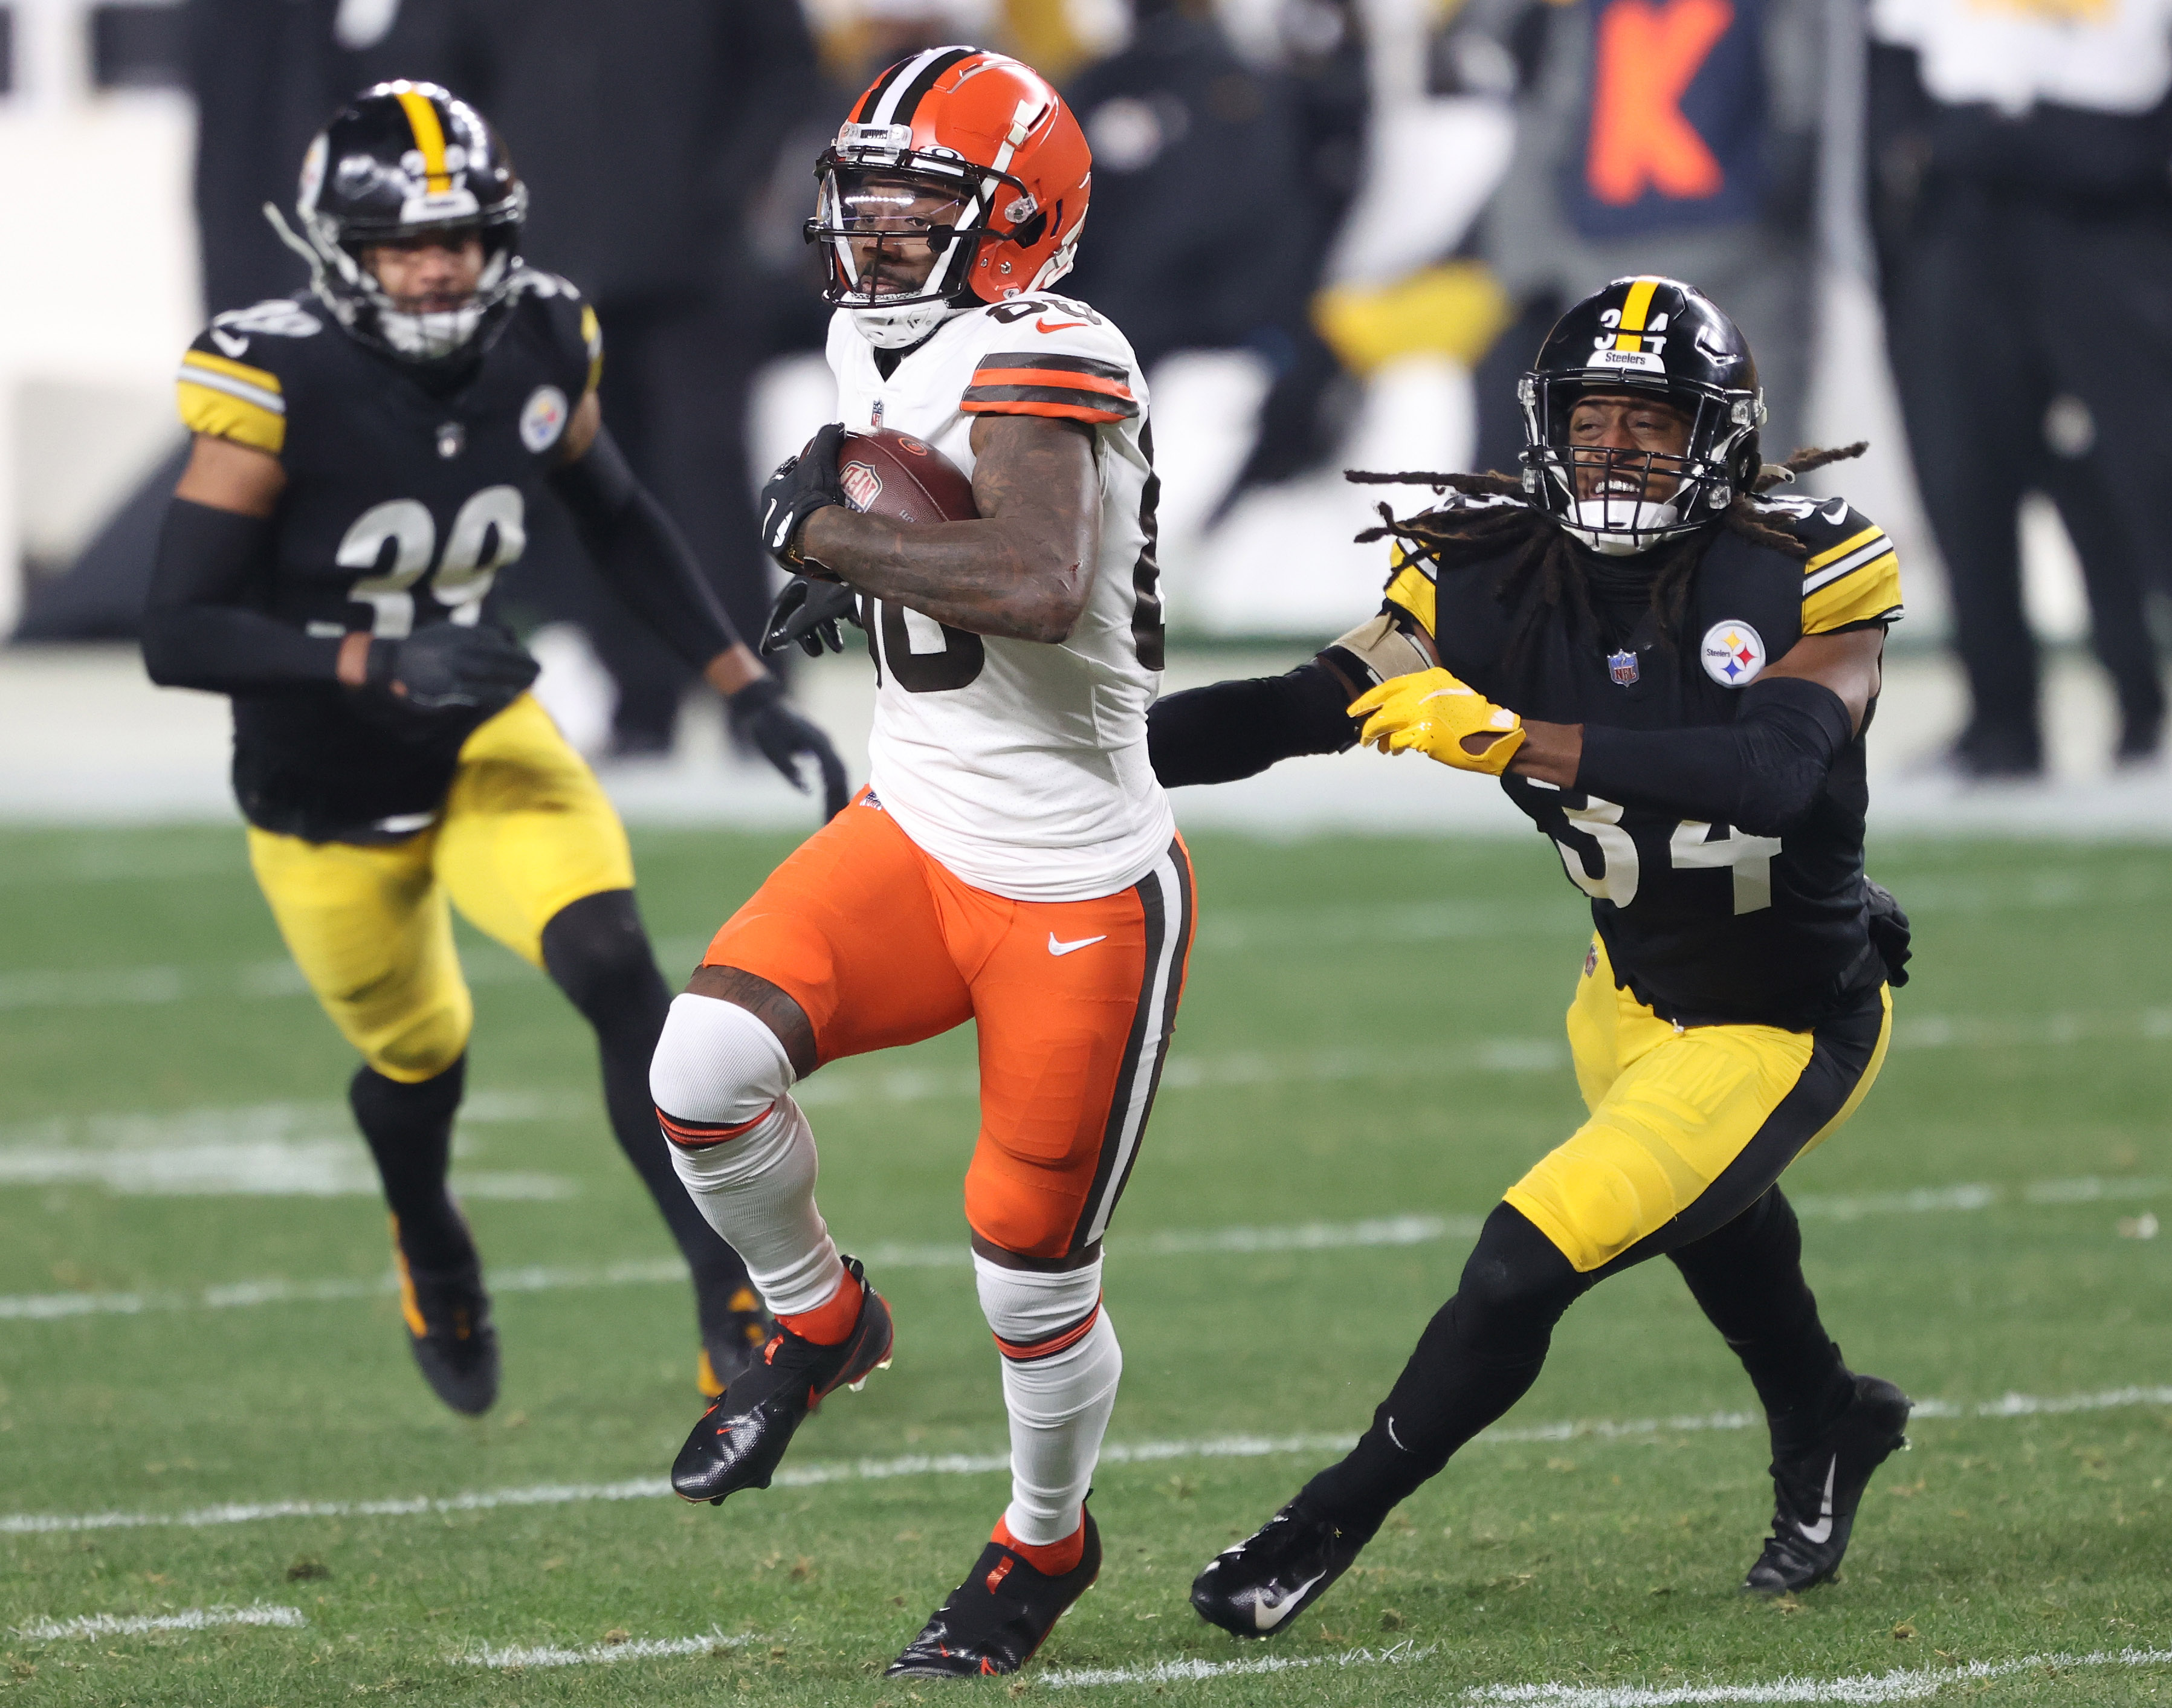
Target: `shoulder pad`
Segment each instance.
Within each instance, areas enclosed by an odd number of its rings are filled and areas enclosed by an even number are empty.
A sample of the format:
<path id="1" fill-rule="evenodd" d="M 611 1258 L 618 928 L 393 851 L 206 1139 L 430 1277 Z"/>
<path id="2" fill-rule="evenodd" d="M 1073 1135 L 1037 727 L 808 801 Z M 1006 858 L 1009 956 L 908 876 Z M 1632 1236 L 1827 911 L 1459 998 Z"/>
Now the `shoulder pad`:
<path id="1" fill-rule="evenodd" d="M 1870 623 L 1897 620 L 1903 613 L 1897 552 L 1883 530 L 1841 498 L 1823 500 L 1790 497 L 1752 501 L 1760 520 L 1798 540 L 1809 550 L 1803 566 L 1803 634 L 1825 633 Z"/>
<path id="2" fill-rule="evenodd" d="M 1123 335 L 1096 311 L 1072 299 L 1040 293 L 976 311 L 975 332 L 982 351 L 960 402 L 965 413 L 1035 414 L 1104 424 L 1138 416 L 1144 388 L 1136 373 L 1136 358 Z"/>
<path id="3" fill-rule="evenodd" d="M 514 285 L 522 305 L 533 304 L 527 311 L 541 316 L 553 346 L 561 352 L 569 365 L 584 372 L 583 391 L 592 391 L 599 384 L 604 359 L 603 339 L 597 314 L 576 286 L 560 276 L 524 266 L 515 277 Z"/>
<path id="4" fill-rule="evenodd" d="M 185 352 L 176 378 L 176 402 L 183 424 L 192 432 L 224 438 L 277 455 L 284 449 L 288 388 L 282 372 L 294 362 L 297 341 L 324 332 L 325 319 L 294 300 L 282 298 L 218 314 Z"/>

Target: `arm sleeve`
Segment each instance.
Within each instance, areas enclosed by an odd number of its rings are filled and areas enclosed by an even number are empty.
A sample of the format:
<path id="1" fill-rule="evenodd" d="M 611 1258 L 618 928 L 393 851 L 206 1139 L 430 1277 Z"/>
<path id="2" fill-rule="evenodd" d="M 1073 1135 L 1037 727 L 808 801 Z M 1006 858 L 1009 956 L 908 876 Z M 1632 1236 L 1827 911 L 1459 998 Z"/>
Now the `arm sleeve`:
<path id="1" fill-rule="evenodd" d="M 1802 819 L 1816 803 L 1833 762 L 1853 739 L 1847 712 L 1837 694 L 1821 685 L 1802 678 L 1777 677 L 1755 683 L 1744 691 L 1740 714 L 1733 724 L 1671 730 L 1631 730 L 1586 724 L 1576 788 L 1610 801 L 1647 804 L 1707 823 L 1724 823 L 1757 835 L 1780 835 Z"/>
<path id="2" fill-rule="evenodd" d="M 1358 727 L 1344 709 L 1359 691 L 1350 681 L 1367 679 L 1357 660 L 1334 657 L 1337 647 L 1280 676 L 1230 680 L 1166 696 L 1149 709 L 1148 755 L 1164 787 L 1222 782 L 1255 775 L 1285 757 L 1341 752 L 1355 744 Z"/>
<path id="3" fill-rule="evenodd" d="M 578 533 L 607 582 L 631 609 L 677 654 L 697 672 L 739 640 L 685 540 L 652 495 L 636 480 L 607 428 L 601 428 L 585 454 L 553 471 L 550 483 L 571 514 Z"/>
<path id="4" fill-rule="evenodd" d="M 228 693 L 255 691 L 336 682 L 340 640 L 315 638 L 247 604 L 249 591 L 271 534 L 272 522 L 177 498 L 172 502 L 162 527 L 141 634 L 146 668 L 154 683 Z"/>

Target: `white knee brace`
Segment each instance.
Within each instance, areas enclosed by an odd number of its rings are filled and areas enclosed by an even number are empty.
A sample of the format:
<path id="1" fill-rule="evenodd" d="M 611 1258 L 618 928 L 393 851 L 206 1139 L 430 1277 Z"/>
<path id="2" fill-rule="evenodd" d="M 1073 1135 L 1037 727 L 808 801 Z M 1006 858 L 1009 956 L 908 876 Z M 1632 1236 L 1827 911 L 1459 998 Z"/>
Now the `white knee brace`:
<path id="1" fill-rule="evenodd" d="M 707 1220 L 745 1258 L 750 1277 L 772 1313 L 812 1311 L 833 1296 L 843 1274 L 836 1248 L 814 1203 L 820 1163 L 810 1129 L 788 1089 L 797 1078 L 783 1046 L 761 1020 L 731 1002 L 685 993 L 674 999 L 651 1066 L 651 1088 L 679 1175 Z"/>
<path id="2" fill-rule="evenodd" d="M 1013 1535 L 1029 1544 L 1055 1544 L 1074 1533 L 1113 1405 L 1123 1362 L 1113 1324 L 1100 1305 L 1101 1263 L 1062 1273 L 1008 1269 L 975 1255 L 980 1302 L 1003 1354 L 1002 1374 L 1012 1443 L 1013 1497 L 1004 1519 Z"/>

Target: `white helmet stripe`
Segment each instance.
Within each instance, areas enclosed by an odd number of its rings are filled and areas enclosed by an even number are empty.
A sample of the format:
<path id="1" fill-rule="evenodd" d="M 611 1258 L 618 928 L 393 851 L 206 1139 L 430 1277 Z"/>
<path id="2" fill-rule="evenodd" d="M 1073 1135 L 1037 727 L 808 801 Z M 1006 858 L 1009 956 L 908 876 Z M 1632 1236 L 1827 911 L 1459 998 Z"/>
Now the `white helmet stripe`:
<path id="1" fill-rule="evenodd" d="M 866 122 L 870 125 L 886 126 L 895 122 L 896 110 L 904 94 L 912 87 L 919 76 L 934 60 L 956 51 L 954 46 L 945 46 L 924 51 L 893 78 L 875 111 L 869 115 Z"/>

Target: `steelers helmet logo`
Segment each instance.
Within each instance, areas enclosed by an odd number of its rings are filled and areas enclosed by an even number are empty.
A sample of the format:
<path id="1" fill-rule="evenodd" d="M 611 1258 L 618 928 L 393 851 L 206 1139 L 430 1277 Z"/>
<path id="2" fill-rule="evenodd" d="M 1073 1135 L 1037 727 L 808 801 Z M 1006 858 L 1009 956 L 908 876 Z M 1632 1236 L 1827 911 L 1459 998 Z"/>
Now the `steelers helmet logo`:
<path id="1" fill-rule="evenodd" d="M 532 454 L 540 454 L 555 444 L 564 430 L 569 415 L 566 395 L 555 386 L 546 384 L 538 387 L 529 398 L 520 416 L 519 432 L 523 442 Z"/>
<path id="2" fill-rule="evenodd" d="M 1735 688 L 1745 686 L 1757 677 L 1768 660 L 1765 644 L 1755 628 L 1738 620 L 1723 620 L 1707 631 L 1701 646 L 1702 663 L 1708 675 L 1723 687 Z"/>

